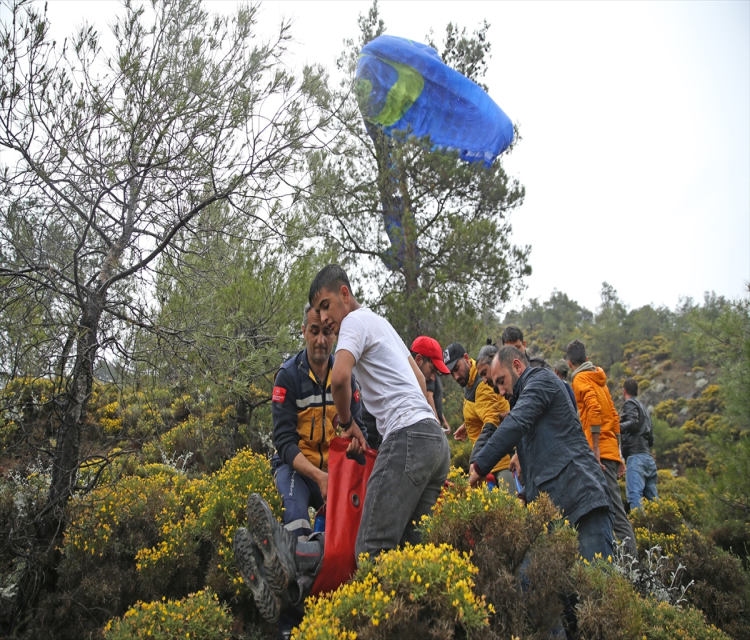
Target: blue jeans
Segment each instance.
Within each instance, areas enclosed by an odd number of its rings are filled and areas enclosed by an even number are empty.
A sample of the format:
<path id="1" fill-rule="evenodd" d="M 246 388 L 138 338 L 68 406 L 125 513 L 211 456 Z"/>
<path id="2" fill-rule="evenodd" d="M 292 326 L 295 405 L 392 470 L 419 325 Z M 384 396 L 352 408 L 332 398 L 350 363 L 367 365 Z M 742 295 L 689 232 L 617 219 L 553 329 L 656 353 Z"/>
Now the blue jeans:
<path id="1" fill-rule="evenodd" d="M 291 466 L 284 462 L 275 454 L 272 460 L 272 468 L 275 474 L 275 484 L 282 498 L 282 505 L 284 509 L 282 519 L 285 528 L 298 537 L 312 533 L 308 510 L 310 506 L 317 510 L 323 505 L 323 501 L 318 484 L 297 471 Z"/>
<path id="2" fill-rule="evenodd" d="M 639 508 L 643 497 L 649 500 L 654 500 L 658 499 L 658 495 L 656 486 L 657 482 L 657 470 L 652 455 L 645 453 L 631 455 L 627 458 L 626 485 L 626 491 L 629 504 L 631 509 Z"/>
<path id="3" fill-rule="evenodd" d="M 592 563 L 597 553 L 605 560 L 613 553 L 613 534 L 614 516 L 608 507 L 598 507 L 583 515 L 575 524 L 578 534 L 579 554 L 586 560 Z"/>

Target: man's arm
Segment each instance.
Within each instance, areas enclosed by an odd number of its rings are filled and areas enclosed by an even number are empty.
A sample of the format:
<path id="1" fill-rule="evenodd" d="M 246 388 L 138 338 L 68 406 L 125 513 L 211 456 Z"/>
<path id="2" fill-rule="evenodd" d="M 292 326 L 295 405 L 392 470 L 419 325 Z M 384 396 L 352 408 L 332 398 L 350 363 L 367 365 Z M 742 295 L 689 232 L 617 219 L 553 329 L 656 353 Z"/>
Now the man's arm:
<path id="1" fill-rule="evenodd" d="M 316 482 L 320 489 L 323 499 L 326 500 L 327 496 L 327 492 L 328 474 L 314 465 L 300 451 L 294 459 L 292 465 L 295 470 Z"/>
<path id="2" fill-rule="evenodd" d="M 278 373 L 274 384 L 271 407 L 272 411 L 273 431 L 272 436 L 273 442 L 279 456 L 284 463 L 292 466 L 297 455 L 301 453 L 299 446 L 300 435 L 297 430 L 298 420 L 295 386 L 293 379 L 285 369 L 281 369 Z"/>
<path id="3" fill-rule="evenodd" d="M 641 416 L 635 403 L 629 400 L 624 403 L 622 411 L 620 426 L 621 430 L 629 434 L 633 435 L 637 434 L 640 428 L 641 420 Z"/>
<path id="4" fill-rule="evenodd" d="M 582 391 L 582 398 L 589 424 L 589 428 L 592 435 L 592 448 L 596 458 L 601 466 L 599 441 L 601 430 L 602 421 L 601 414 L 601 407 L 595 392 L 591 386 L 586 386 Z"/>
<path id="5" fill-rule="evenodd" d="M 518 443 L 536 424 L 543 413 L 547 410 L 550 394 L 539 384 L 530 383 L 526 388 L 516 404 L 502 423 L 494 432 L 482 450 L 476 457 L 472 477 L 476 474 L 477 478 L 484 476 L 506 455 L 510 454 Z"/>
<path id="6" fill-rule="evenodd" d="M 331 377 L 331 389 L 333 399 L 338 415 L 340 425 L 349 425 L 344 428 L 343 436 L 353 438 L 361 449 L 367 449 L 367 444 L 362 432 L 353 418 L 351 411 L 352 390 L 351 380 L 355 359 L 352 353 L 344 349 L 337 351 Z"/>
<path id="7" fill-rule="evenodd" d="M 424 376 L 411 355 L 409 355 L 408 360 L 420 387 L 426 398 L 427 396 L 426 382 Z"/>
<path id="8" fill-rule="evenodd" d="M 436 406 L 434 402 L 434 392 L 430 391 L 426 391 L 426 398 L 435 415 L 436 419 L 438 419 L 437 411 Z"/>
<path id="9" fill-rule="evenodd" d="M 476 458 L 490 439 L 493 434 L 502 420 L 501 416 L 500 405 L 497 395 L 492 388 L 485 383 L 480 383 L 477 389 L 475 399 L 475 410 L 478 416 L 483 423 L 483 427 L 481 432 L 473 447 L 470 457 L 470 464 L 475 462 Z"/>

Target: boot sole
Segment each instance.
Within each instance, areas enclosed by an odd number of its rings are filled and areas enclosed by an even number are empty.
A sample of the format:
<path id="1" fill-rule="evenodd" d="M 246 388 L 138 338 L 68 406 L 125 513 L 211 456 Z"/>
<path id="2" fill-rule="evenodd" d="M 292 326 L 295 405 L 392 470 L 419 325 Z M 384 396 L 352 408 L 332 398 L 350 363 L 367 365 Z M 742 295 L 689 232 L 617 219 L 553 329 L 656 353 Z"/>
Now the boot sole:
<path id="1" fill-rule="evenodd" d="M 239 528 L 235 534 L 233 541 L 233 546 L 235 563 L 244 582 L 251 590 L 257 607 L 262 617 L 270 622 L 276 622 L 280 615 L 280 605 L 278 600 L 263 577 L 262 568 L 258 566 L 253 540 L 245 528 Z"/>
<path id="2" fill-rule="evenodd" d="M 269 519 L 275 519 L 270 509 L 259 494 L 251 494 L 248 499 L 247 514 L 248 530 L 253 541 L 263 554 L 265 574 L 268 584 L 274 594 L 279 595 L 284 593 L 295 576 L 289 574 L 283 563 L 278 556 L 276 542 L 274 536 L 274 528 Z"/>

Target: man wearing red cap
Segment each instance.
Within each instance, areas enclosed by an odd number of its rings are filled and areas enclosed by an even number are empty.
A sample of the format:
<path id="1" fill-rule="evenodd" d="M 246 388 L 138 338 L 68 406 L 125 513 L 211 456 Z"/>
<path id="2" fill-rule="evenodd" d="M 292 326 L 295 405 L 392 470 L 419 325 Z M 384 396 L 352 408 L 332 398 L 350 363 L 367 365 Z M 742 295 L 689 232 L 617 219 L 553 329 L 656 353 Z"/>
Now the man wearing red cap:
<path id="1" fill-rule="evenodd" d="M 412 356 L 425 378 L 427 392 L 426 397 L 436 416 L 439 424 L 450 433 L 450 428 L 443 414 L 442 407 L 443 392 L 439 375 L 446 375 L 450 373 L 444 363 L 442 349 L 436 340 L 427 336 L 420 336 L 414 340 L 410 350 Z"/>

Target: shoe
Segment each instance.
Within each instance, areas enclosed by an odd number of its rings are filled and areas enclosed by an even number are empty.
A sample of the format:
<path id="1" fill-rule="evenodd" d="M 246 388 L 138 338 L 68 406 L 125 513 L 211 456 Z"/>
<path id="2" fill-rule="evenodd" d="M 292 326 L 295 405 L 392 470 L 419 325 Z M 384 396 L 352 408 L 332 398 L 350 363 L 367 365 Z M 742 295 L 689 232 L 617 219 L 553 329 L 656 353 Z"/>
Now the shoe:
<path id="1" fill-rule="evenodd" d="M 280 596 L 285 593 L 290 584 L 295 582 L 297 574 L 295 560 L 295 552 L 297 539 L 277 521 L 266 501 L 258 493 L 253 493 L 248 497 L 247 511 L 248 531 L 253 541 L 262 553 L 266 579 L 271 590 L 275 595 Z"/>
<path id="2" fill-rule="evenodd" d="M 233 541 L 233 546 L 235 563 L 244 582 L 251 590 L 257 607 L 262 617 L 270 622 L 276 622 L 279 618 L 281 610 L 281 604 L 279 599 L 271 590 L 264 574 L 262 553 L 254 543 L 247 529 L 239 528 L 235 534 Z"/>

